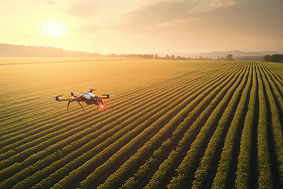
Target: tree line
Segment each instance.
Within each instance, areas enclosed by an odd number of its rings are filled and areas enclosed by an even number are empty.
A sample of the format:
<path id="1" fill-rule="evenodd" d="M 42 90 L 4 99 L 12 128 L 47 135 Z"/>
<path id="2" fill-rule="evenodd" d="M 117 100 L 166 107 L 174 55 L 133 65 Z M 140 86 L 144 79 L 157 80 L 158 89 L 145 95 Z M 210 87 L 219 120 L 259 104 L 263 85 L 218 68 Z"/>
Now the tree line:
<path id="1" fill-rule="evenodd" d="M 159 59 L 176 60 L 217 60 L 225 60 L 225 57 L 212 58 L 199 56 L 200 57 L 191 57 L 175 56 L 174 54 L 172 55 L 167 54 L 164 56 L 156 54 L 123 54 L 117 55 L 119 54 L 112 53 L 112 54 L 104 55 L 107 57 L 115 58 L 113 57 L 120 58 L 140 58 L 155 59 Z"/>
<path id="2" fill-rule="evenodd" d="M 52 47 L 38 46 L 29 45 L 27 46 L 23 45 L 19 45 L 0 43 L 0 57 L 108 57 L 137 58 L 156 59 L 179 60 L 258 60 L 262 60 L 266 62 L 283 62 L 283 54 L 277 54 L 261 56 L 253 57 L 249 56 L 235 57 L 231 54 L 229 54 L 225 57 L 204 57 L 200 56 L 196 57 L 187 57 L 171 55 L 167 54 L 163 56 L 156 54 L 122 54 L 118 55 L 114 53 L 110 54 L 103 55 L 100 53 L 95 52 L 91 53 L 86 51 L 80 51 L 64 50 L 61 48 Z"/>
<path id="3" fill-rule="evenodd" d="M 283 54 L 273 54 L 271 55 L 265 55 L 263 58 L 264 61 L 267 62 L 283 62 Z"/>

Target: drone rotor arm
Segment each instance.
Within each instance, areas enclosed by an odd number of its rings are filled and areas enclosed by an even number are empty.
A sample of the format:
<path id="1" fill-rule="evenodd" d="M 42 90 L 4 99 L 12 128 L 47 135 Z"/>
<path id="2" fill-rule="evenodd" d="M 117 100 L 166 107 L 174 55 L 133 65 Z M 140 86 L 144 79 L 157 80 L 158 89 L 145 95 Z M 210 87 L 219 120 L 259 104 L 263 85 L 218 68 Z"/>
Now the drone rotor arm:
<path id="1" fill-rule="evenodd" d="M 110 97 L 114 97 L 114 95 L 106 93 L 105 95 L 105 93 L 101 95 L 103 96 L 107 96 L 105 97 L 99 97 L 102 99 L 107 99 L 107 101 Z"/>
<path id="2" fill-rule="evenodd" d="M 70 101 L 72 99 L 60 99 L 60 101 Z"/>

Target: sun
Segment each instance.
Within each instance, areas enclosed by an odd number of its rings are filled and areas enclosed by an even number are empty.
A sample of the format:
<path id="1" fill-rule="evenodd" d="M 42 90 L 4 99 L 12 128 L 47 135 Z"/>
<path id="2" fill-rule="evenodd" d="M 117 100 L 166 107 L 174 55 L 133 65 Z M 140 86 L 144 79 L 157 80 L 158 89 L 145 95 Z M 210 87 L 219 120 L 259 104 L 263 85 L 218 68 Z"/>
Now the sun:
<path id="1" fill-rule="evenodd" d="M 45 22 L 42 27 L 43 31 L 46 34 L 44 35 L 59 37 L 59 36 L 63 36 L 64 35 L 66 30 L 64 25 L 62 23 L 54 21 L 47 21 L 49 22 Z"/>

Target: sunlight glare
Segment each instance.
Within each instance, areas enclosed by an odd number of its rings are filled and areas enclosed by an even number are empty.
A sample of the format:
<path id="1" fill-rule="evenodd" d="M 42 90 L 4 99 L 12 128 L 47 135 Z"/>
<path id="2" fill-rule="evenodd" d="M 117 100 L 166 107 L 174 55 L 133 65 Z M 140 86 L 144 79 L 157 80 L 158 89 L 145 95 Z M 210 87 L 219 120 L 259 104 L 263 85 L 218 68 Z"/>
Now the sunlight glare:
<path id="1" fill-rule="evenodd" d="M 64 35 L 65 33 L 65 27 L 61 23 L 53 21 L 49 21 L 49 22 L 44 23 L 42 28 L 44 33 L 45 33 L 45 35 L 58 37 Z"/>

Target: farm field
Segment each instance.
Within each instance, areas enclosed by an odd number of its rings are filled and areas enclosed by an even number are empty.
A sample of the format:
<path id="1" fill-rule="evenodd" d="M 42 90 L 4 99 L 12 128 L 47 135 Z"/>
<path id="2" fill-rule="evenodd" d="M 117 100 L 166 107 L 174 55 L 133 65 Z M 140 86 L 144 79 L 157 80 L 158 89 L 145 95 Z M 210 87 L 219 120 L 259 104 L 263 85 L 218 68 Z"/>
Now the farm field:
<path id="1" fill-rule="evenodd" d="M 0 188 L 165 188 L 283 188 L 283 64 L 251 61 L 156 60 L 149 59 L 81 58 L 0 58 L 0 173 Z M 106 111 L 98 111 L 96 107 L 83 104 L 86 113 L 75 103 L 71 103 L 68 112 L 66 102 L 56 102 L 48 96 L 61 95 L 68 97 L 70 91 L 83 92 L 90 88 L 98 89 L 94 93 L 99 96 L 106 92 L 116 96 L 105 102 Z"/>

